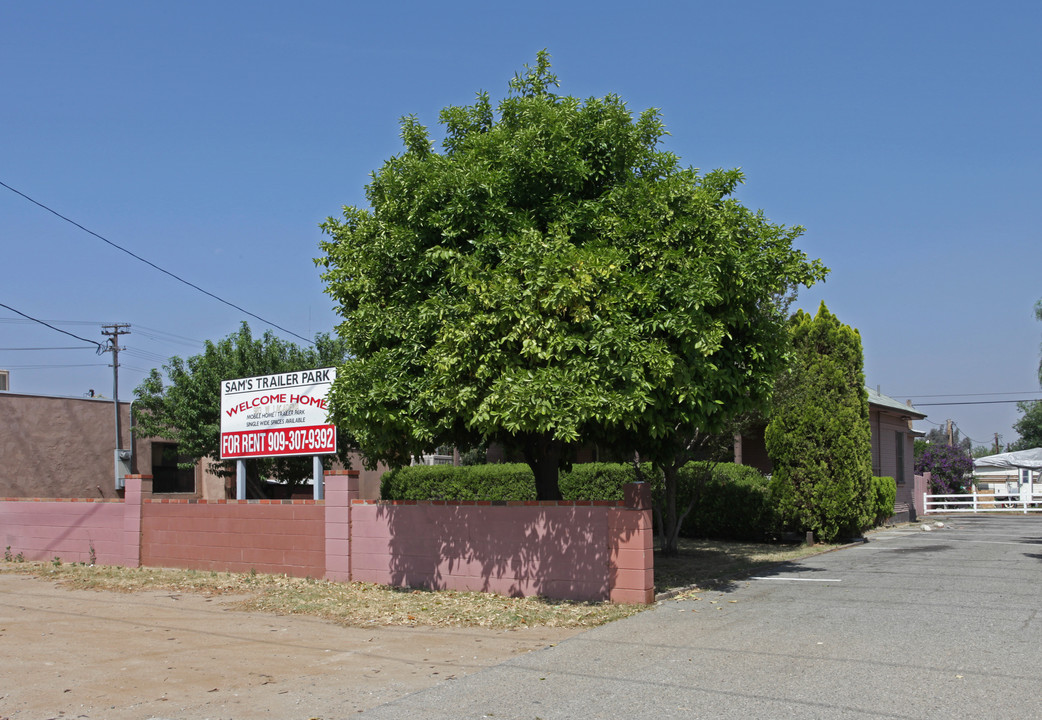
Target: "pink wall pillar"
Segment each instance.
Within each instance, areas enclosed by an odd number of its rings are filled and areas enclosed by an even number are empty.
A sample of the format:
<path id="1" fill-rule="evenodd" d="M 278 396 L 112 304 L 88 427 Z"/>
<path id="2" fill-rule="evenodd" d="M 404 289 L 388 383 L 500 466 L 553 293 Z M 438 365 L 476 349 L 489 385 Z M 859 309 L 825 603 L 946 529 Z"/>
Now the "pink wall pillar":
<path id="1" fill-rule="evenodd" d="M 326 580 L 347 582 L 352 580 L 351 553 L 351 501 L 360 498 L 360 487 L 359 472 L 351 470 L 329 471 L 325 477 L 325 524 Z"/>
<path id="2" fill-rule="evenodd" d="M 914 475 L 914 487 L 912 499 L 917 518 L 922 518 L 925 514 L 925 501 L 924 494 L 929 492 L 930 482 L 932 475 L 930 472 L 926 472 L 921 475 Z"/>
<path id="3" fill-rule="evenodd" d="M 654 602 L 654 581 L 652 507 L 651 489 L 647 483 L 630 483 L 624 486 L 624 507 L 609 513 L 609 535 L 611 539 L 609 580 L 610 600 L 617 603 L 650 604 Z"/>
<path id="4" fill-rule="evenodd" d="M 141 558 L 142 508 L 144 498 L 152 495 L 152 475 L 125 475 L 124 515 L 124 566 L 133 568 L 140 567 Z"/>

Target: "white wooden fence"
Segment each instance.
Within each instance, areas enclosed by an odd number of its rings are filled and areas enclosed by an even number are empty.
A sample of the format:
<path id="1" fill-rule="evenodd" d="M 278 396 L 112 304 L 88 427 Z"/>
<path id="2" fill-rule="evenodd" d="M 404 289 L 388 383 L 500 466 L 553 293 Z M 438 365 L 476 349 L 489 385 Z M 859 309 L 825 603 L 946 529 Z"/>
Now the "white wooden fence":
<path id="1" fill-rule="evenodd" d="M 923 494 L 924 502 L 924 514 L 939 513 L 977 513 L 1000 512 L 1042 513 L 1042 493 L 1033 493 L 1025 491 L 1007 494 Z"/>

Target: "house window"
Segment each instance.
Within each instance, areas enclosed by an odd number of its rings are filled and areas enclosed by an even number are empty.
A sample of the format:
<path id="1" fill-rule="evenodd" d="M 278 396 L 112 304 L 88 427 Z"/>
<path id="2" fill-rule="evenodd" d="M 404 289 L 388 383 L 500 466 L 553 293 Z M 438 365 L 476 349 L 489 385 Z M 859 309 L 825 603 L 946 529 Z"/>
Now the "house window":
<path id="1" fill-rule="evenodd" d="M 900 431 L 895 431 L 896 461 L 895 480 L 897 485 L 902 485 L 906 483 L 905 470 L 905 453 L 906 443 L 905 434 Z"/>
<path id="2" fill-rule="evenodd" d="M 190 457 L 179 455 L 177 443 L 160 443 L 152 443 L 152 461 L 153 493 L 195 493 L 195 473 L 194 468 L 178 468 L 178 462 L 185 463 L 193 461 Z"/>

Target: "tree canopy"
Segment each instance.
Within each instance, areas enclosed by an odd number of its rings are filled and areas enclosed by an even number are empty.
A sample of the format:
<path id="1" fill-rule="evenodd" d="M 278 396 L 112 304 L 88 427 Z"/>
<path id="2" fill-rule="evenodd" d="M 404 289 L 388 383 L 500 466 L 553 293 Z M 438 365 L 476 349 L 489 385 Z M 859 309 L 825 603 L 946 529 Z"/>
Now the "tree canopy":
<path id="1" fill-rule="evenodd" d="M 1022 416 L 1014 423 L 1013 428 L 1018 434 L 1018 440 L 1010 446 L 1010 450 L 1022 450 L 1042 447 L 1042 401 L 1032 401 L 1030 402 L 1019 402 L 1017 406 Z"/>
<path id="2" fill-rule="evenodd" d="M 220 454 L 220 384 L 222 380 L 340 365 L 345 359 L 343 342 L 324 333 L 316 334 L 314 347 L 303 348 L 282 340 L 269 331 L 255 339 L 247 323 L 243 322 L 238 331 L 216 342 L 206 340 L 204 352 L 184 359 L 174 356 L 164 367 L 167 383 L 158 369 L 153 369 L 135 390 L 135 433 L 147 437 L 159 437 L 176 441 L 179 453 L 197 461 L 207 457 L 215 460 L 210 469 L 224 476 L 234 474 L 234 460 L 225 463 L 215 462 Z M 284 481 L 298 482 L 312 475 L 311 458 L 290 458 L 247 459 L 247 477 L 254 485 L 261 476 L 274 476 Z M 338 447 L 347 447 L 342 439 Z"/>
<path id="3" fill-rule="evenodd" d="M 590 440 L 653 438 L 657 453 L 680 430 L 721 428 L 727 417 L 763 400 L 784 355 L 783 319 L 778 300 L 788 289 L 821 280 L 826 269 L 792 247 L 802 230 L 774 224 L 731 197 L 744 176 L 736 169 L 701 174 L 658 146 L 666 132 L 658 111 L 650 108 L 635 118 L 618 95 L 583 100 L 553 93 L 558 84 L 545 51 L 510 82 L 510 94 L 495 107 L 483 91 L 472 106 L 447 106 L 439 116 L 445 135 L 438 153 L 427 129 L 412 115 L 400 122 L 404 152 L 387 160 L 365 188 L 370 208 L 344 207 L 342 217 L 324 222 L 323 277 L 344 321 L 336 329 L 349 348 L 350 360 L 339 369 L 330 401 L 336 423 L 351 432 L 368 463 L 407 464 L 409 456 L 445 442 L 467 447 L 495 440 L 520 449 L 534 470 L 539 498 L 557 498 L 557 470 L 571 446 Z"/>
<path id="4" fill-rule="evenodd" d="M 1034 305 L 1034 312 L 1037 320 L 1042 321 L 1042 298 Z M 1040 354 L 1040 358 L 1039 369 L 1038 373 L 1040 384 L 1042 384 L 1042 354 Z"/>
<path id="5" fill-rule="evenodd" d="M 955 494 L 967 492 L 973 471 L 973 459 L 967 449 L 961 446 L 939 443 L 928 445 L 920 457 L 916 459 L 914 470 L 918 474 L 931 473 L 930 491 L 937 494 Z"/>
<path id="6" fill-rule="evenodd" d="M 781 382 L 780 400 L 772 409 L 765 435 L 767 450 L 773 464 L 771 487 L 778 500 L 783 518 L 797 530 L 812 530 L 821 540 L 830 541 L 841 535 L 855 535 L 868 525 L 872 516 L 869 492 L 871 485 L 871 434 L 867 393 L 864 385 L 863 354 L 860 336 L 857 330 L 843 324 L 822 303 L 815 317 L 799 310 L 792 320 L 793 363 Z"/>
<path id="7" fill-rule="evenodd" d="M 1042 446 L 1042 401 L 1031 401 L 1027 402 L 1019 402 L 1017 407 L 1022 416 L 1014 423 L 1013 428 L 1018 434 L 1019 438 L 1012 444 L 1010 449 L 1015 450 L 1031 449 Z M 1042 322 L 1042 300 L 1039 300 L 1033 308 L 1037 319 Z M 1042 385 L 1042 360 L 1040 360 L 1039 371 L 1039 380 Z"/>
<path id="8" fill-rule="evenodd" d="M 958 427 L 952 427 L 951 444 L 949 441 L 946 427 L 936 427 L 930 429 L 925 435 L 924 439 L 928 444 L 935 445 L 953 445 L 968 453 L 972 450 L 972 439 L 968 437 L 963 437 Z"/>

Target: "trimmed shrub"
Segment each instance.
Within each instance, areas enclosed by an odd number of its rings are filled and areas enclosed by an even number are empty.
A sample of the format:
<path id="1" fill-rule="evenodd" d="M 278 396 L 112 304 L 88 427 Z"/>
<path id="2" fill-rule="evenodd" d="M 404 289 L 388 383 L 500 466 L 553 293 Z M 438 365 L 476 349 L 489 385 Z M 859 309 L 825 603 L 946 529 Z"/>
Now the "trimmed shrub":
<path id="1" fill-rule="evenodd" d="M 582 463 L 573 465 L 570 471 L 560 473 L 559 484 L 563 498 L 567 500 L 623 500 L 623 485 L 637 481 L 632 463 Z M 657 477 L 649 464 L 643 464 L 642 469 L 648 481 L 652 481 Z"/>
<path id="2" fill-rule="evenodd" d="M 536 500 L 534 478 L 530 467 L 522 462 L 465 466 L 411 466 L 392 470 L 384 474 L 381 483 L 381 498 L 387 500 Z M 573 465 L 572 470 L 560 472 L 559 484 L 564 500 L 623 500 L 623 485 L 636 481 L 632 465 L 609 463 L 583 463 Z M 657 477 L 650 465 L 645 465 L 643 469 L 649 481 Z"/>
<path id="3" fill-rule="evenodd" d="M 536 498 L 534 478 L 529 465 L 521 463 L 456 466 L 449 465 L 429 466 L 421 465 L 398 468 L 384 474 L 381 481 L 381 498 L 385 500 L 470 500 L 517 501 L 532 500 Z"/>
<path id="4" fill-rule="evenodd" d="M 686 508 L 694 494 L 695 502 L 681 529 L 682 536 L 749 541 L 763 541 L 778 533 L 779 521 L 776 505 L 769 490 L 769 480 L 753 467 L 731 463 L 720 463 L 713 468 L 712 475 L 703 484 L 699 482 L 697 464 L 691 463 L 681 471 L 681 493 L 678 497 L 678 508 Z"/>
<path id="5" fill-rule="evenodd" d="M 885 476 L 881 477 L 873 476 L 871 480 L 870 496 L 872 500 L 873 525 L 878 526 L 894 515 L 894 505 L 896 498 L 896 483 L 894 478 Z"/>
<path id="6" fill-rule="evenodd" d="M 711 477 L 702 484 L 698 476 L 704 465 L 692 462 L 679 473 L 678 507 L 685 508 L 697 492 L 696 503 L 683 526 L 683 536 L 758 541 L 771 537 L 777 530 L 777 515 L 768 492 L 768 481 L 755 468 L 727 463 L 716 464 Z M 463 500 L 522 501 L 536 499 L 533 473 L 526 463 L 505 463 L 469 466 L 415 466 L 399 468 L 385 473 L 381 483 L 381 497 L 385 500 Z M 631 463 L 584 463 L 573 465 L 571 470 L 560 474 L 560 486 L 564 500 L 622 500 L 624 484 L 635 481 L 635 474 Z M 662 491 L 662 475 L 646 464 L 641 467 L 656 494 Z"/>
<path id="7" fill-rule="evenodd" d="M 774 466 L 770 490 L 788 527 L 801 533 L 810 529 L 822 542 L 831 542 L 838 537 L 856 536 L 871 523 L 871 438 L 867 393 L 864 386 L 863 353 L 859 332 L 841 323 L 822 303 L 814 318 L 800 310 L 792 319 L 791 330 L 793 349 L 790 372 L 778 379 L 775 401 L 765 435 L 767 450 Z"/>

